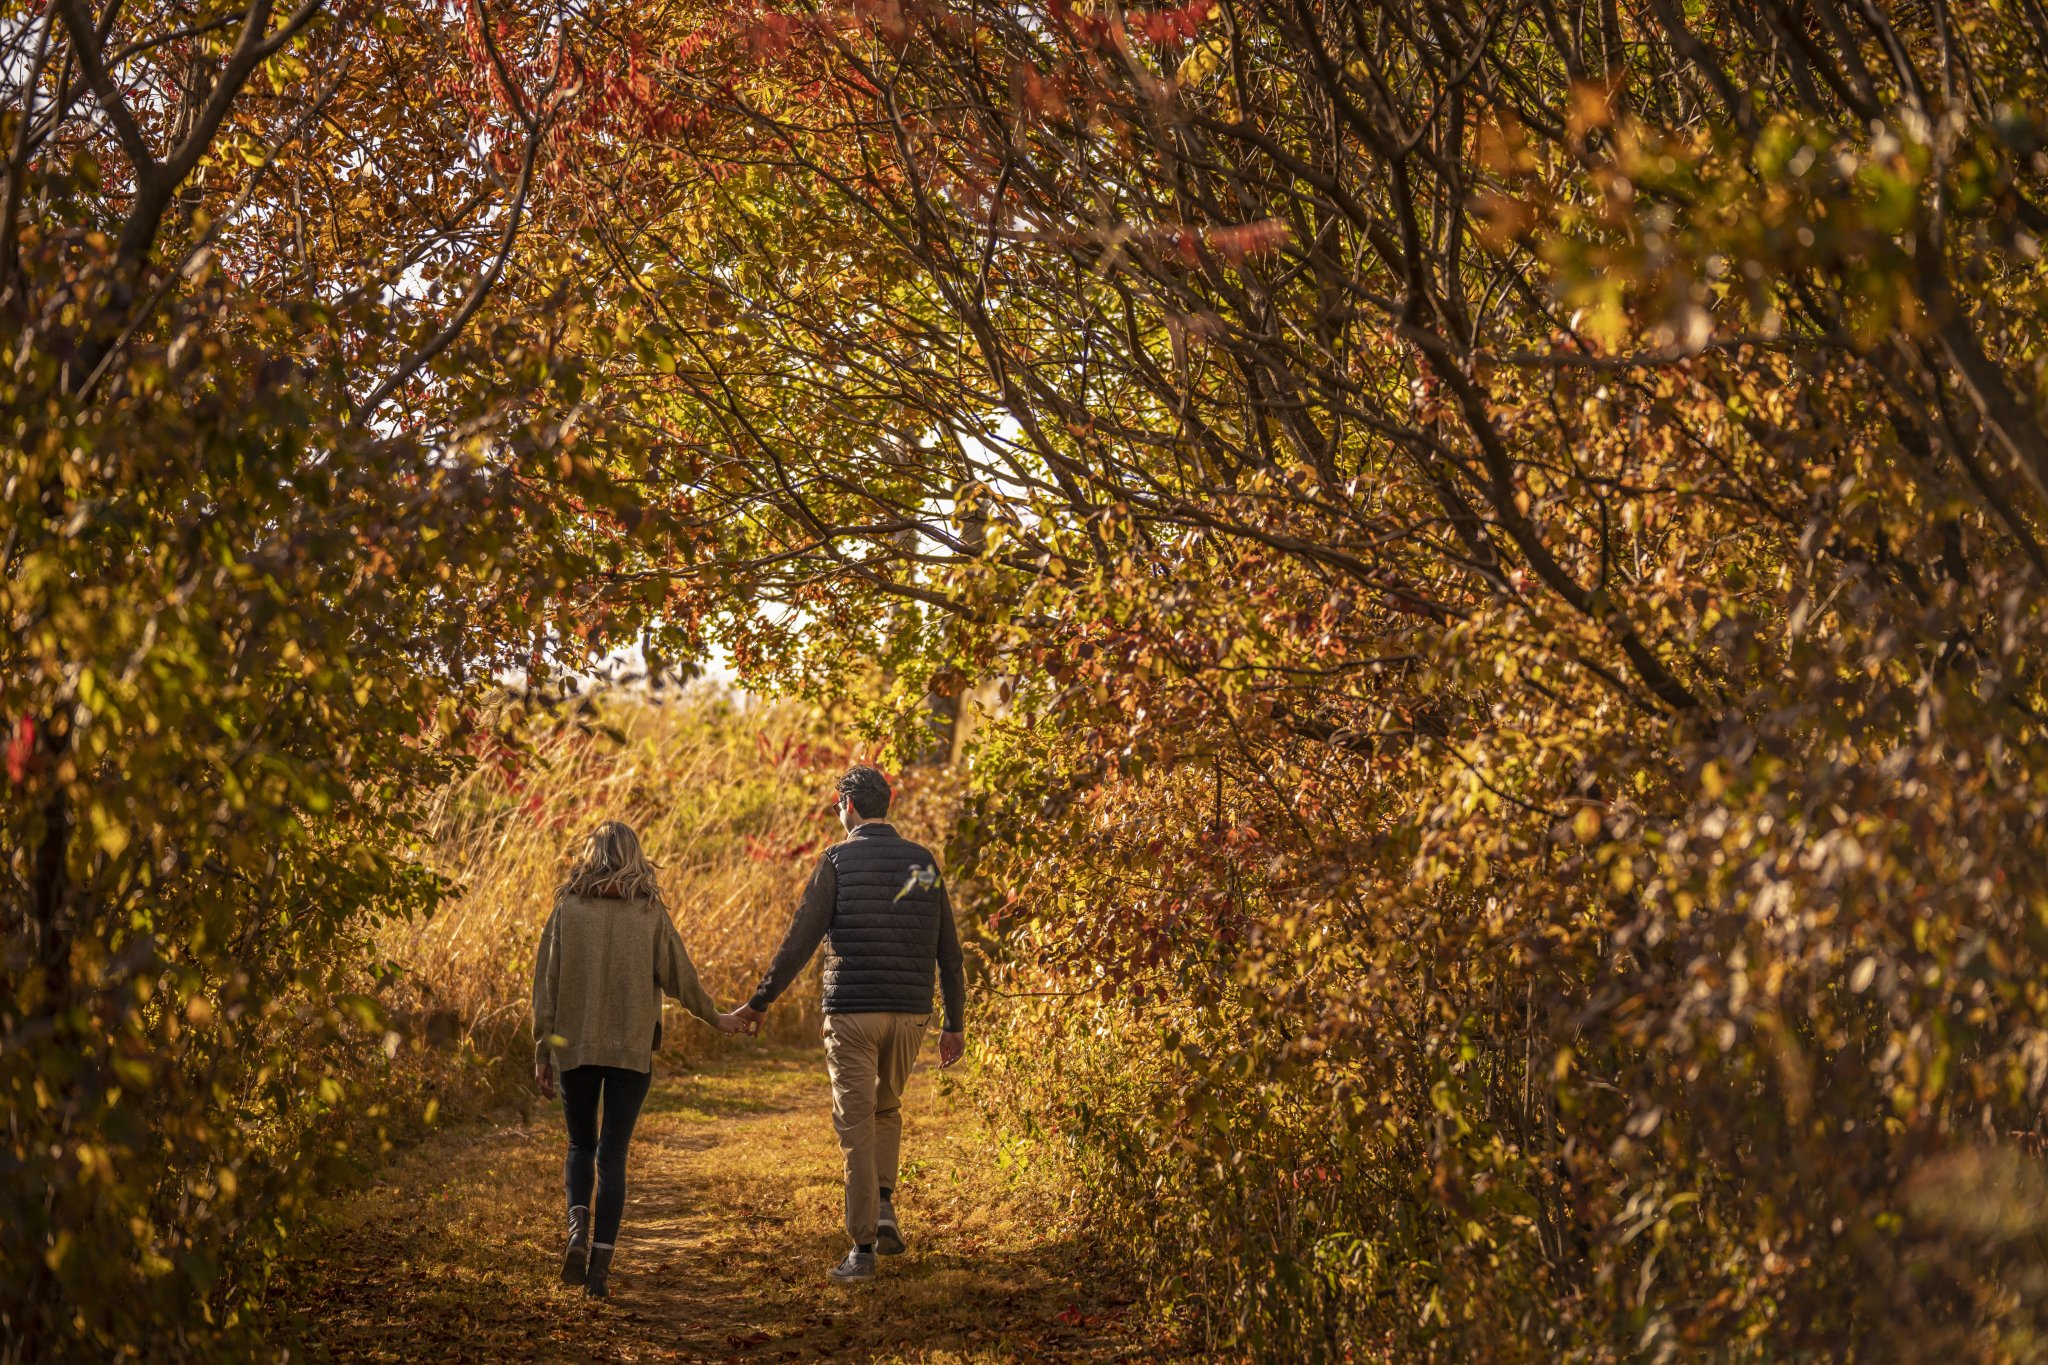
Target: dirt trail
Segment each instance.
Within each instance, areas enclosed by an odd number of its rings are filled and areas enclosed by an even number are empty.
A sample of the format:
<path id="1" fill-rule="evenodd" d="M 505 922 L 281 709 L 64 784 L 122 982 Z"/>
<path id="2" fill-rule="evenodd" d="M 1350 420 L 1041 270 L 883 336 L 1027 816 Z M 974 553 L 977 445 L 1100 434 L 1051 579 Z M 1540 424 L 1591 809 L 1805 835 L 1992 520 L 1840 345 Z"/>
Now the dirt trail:
<path id="1" fill-rule="evenodd" d="M 338 1201 L 293 1273 L 286 1296 L 299 1356 L 342 1361 L 700 1361 L 818 1359 L 930 1362 L 1164 1359 L 1168 1353 L 1143 1334 L 1085 1248 L 1047 1223 L 998 1167 L 974 1118 L 922 1067 L 906 1095 L 905 1164 L 897 1198 L 911 1252 L 885 1261 L 877 1281 L 850 1289 L 830 1284 L 824 1273 L 844 1250 L 838 1158 L 821 1053 L 735 1051 L 697 1071 L 657 1076 L 637 1131 L 629 1171 L 629 1200 L 609 1302 L 597 1304 L 558 1284 L 563 1136 L 557 1107 L 537 1106 L 530 1125 L 515 1120 L 446 1132 L 388 1165 L 373 1184 Z"/>

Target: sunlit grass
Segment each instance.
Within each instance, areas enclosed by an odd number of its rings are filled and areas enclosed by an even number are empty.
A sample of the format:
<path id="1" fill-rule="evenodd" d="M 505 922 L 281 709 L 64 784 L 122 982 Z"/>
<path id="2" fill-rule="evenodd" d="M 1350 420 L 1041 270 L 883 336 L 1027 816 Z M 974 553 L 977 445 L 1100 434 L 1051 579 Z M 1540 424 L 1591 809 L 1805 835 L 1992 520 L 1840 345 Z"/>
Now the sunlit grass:
<path id="1" fill-rule="evenodd" d="M 673 915 L 712 998 L 728 1009 L 749 994 L 785 928 L 817 853 L 839 835 L 825 802 L 832 780 L 851 758 L 851 747 L 831 740 L 818 713 L 797 706 L 760 703 L 710 690 L 693 690 L 665 703 L 623 701 L 534 733 L 531 753 L 493 749 L 471 774 L 436 796 L 426 820 L 433 867 L 458 882 L 462 894 L 429 920 L 386 926 L 378 948 L 407 971 L 427 1008 L 452 1011 L 472 1035 L 500 1038 L 524 1028 L 533 952 L 566 864 L 580 838 L 601 819 L 632 823 L 655 862 Z M 819 1019 L 814 981 L 793 988 L 772 1019 L 778 1037 L 815 1036 Z M 696 1036 L 687 1019 L 671 1011 L 666 1033 L 679 1041 Z"/>

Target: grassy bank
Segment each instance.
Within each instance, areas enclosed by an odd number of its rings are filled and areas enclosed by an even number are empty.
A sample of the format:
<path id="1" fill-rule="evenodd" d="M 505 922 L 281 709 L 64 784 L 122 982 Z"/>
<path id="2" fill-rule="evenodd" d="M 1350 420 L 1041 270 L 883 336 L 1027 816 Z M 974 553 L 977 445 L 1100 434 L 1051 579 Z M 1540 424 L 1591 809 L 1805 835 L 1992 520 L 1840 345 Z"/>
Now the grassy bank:
<path id="1" fill-rule="evenodd" d="M 384 1040 L 397 1068 L 373 1079 L 389 1100 L 395 1086 L 422 1102 L 443 1091 L 436 1113 L 481 1113 L 524 1084 L 532 955 L 560 878 L 584 835 L 604 818 L 628 821 L 658 865 L 671 912 L 712 996 L 727 1007 L 749 994 L 782 934 L 818 853 L 840 835 L 827 801 L 833 779 L 859 755 L 825 712 L 700 687 L 666 695 L 588 703 L 529 725 L 514 742 L 489 743 L 472 771 L 434 796 L 422 819 L 423 859 L 432 870 L 454 882 L 458 893 L 429 917 L 389 921 L 376 933 L 377 997 L 391 1031 Z M 816 1038 L 820 1021 L 815 965 L 773 1011 L 765 1037 L 784 1042 Z M 921 830 L 943 806 L 926 780 L 899 777 L 905 828 Z M 681 1057 L 702 1057 L 711 1044 L 671 1006 L 666 1037 Z"/>
<path id="2" fill-rule="evenodd" d="M 533 729 L 520 746 L 494 744 L 468 777 L 444 790 L 428 810 L 432 866 L 458 883 L 462 894 L 429 919 L 388 926 L 379 947 L 403 968 L 415 1011 L 447 1011 L 469 1035 L 493 1038 L 523 1029 L 533 950 L 568 860 L 585 834 L 605 818 L 632 823 L 658 865 L 672 912 L 711 993 L 723 1004 L 743 996 L 778 939 L 815 854 L 836 834 L 822 796 L 850 753 L 828 737 L 823 717 L 804 708 L 763 704 L 708 690 L 694 690 L 664 704 L 650 701 L 593 706 Z M 798 991 L 776 1022 L 793 1035 L 816 1023 L 815 1002 Z"/>

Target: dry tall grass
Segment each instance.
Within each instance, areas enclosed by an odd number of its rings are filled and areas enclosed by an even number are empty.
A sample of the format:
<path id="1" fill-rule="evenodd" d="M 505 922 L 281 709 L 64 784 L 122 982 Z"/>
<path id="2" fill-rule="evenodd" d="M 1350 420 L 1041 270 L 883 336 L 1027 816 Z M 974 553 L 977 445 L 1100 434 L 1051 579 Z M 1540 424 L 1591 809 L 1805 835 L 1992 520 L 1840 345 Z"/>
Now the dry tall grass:
<path id="1" fill-rule="evenodd" d="M 818 852 L 842 836 L 827 803 L 834 778 L 857 754 L 823 714 L 792 704 L 769 704 L 700 686 L 665 701 L 619 698 L 532 733 L 530 752 L 499 750 L 436 798 L 427 821 L 434 865 L 464 889 L 431 920 L 386 926 L 379 948 L 407 972 L 424 1008 L 451 1011 L 484 1050 L 506 1047 L 524 1031 L 533 952 L 568 858 L 589 828 L 608 817 L 631 822 L 662 871 L 661 883 L 679 929 L 713 999 L 728 1009 L 750 994 L 783 932 Z M 767 1033 L 783 1039 L 817 1038 L 820 1018 L 815 964 L 772 1011 Z M 715 1036 L 671 1008 L 666 1046 L 689 1053 L 715 1045 Z"/>

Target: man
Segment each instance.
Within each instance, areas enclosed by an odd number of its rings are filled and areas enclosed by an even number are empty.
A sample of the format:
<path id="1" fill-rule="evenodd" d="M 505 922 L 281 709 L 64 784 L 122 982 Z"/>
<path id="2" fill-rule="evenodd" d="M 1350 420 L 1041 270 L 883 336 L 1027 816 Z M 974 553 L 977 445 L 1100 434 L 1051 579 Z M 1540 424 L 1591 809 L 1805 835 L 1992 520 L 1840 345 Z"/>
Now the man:
<path id="1" fill-rule="evenodd" d="M 935 968 L 945 1010 L 939 1050 L 941 1066 L 951 1066 L 964 1052 L 964 973 L 956 925 L 935 857 L 885 822 L 892 793 L 884 776 L 872 766 L 856 765 L 836 783 L 836 808 L 849 838 L 824 852 L 782 944 L 752 999 L 732 1015 L 752 1033 L 770 1005 L 800 973 L 821 941 L 825 944 L 824 999 L 826 1052 L 834 1099 L 834 1121 L 844 1156 L 846 1226 L 854 1247 L 830 1273 L 840 1283 L 874 1277 L 877 1255 L 899 1254 L 906 1248 L 892 1203 L 900 1152 L 902 1090 L 916 1059 L 931 1012 Z"/>

